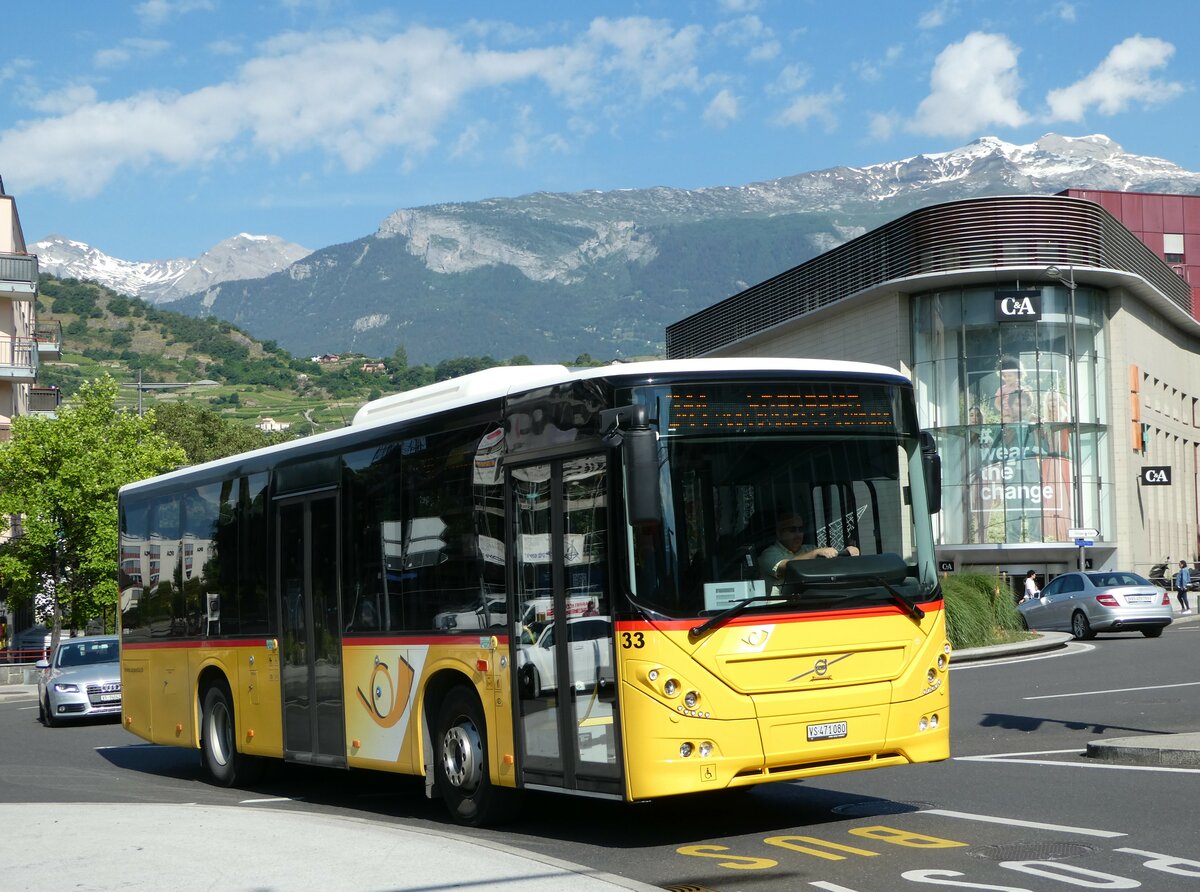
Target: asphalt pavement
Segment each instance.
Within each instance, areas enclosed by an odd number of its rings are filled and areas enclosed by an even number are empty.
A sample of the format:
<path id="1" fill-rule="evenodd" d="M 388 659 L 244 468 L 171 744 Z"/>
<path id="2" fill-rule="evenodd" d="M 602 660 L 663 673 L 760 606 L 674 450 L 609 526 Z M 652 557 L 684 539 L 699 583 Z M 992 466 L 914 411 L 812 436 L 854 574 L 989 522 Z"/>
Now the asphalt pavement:
<path id="1" fill-rule="evenodd" d="M 71 839 L 54 858 L 53 885 L 81 890 L 110 888 L 114 876 L 130 892 L 157 891 L 166 883 L 179 892 L 214 889 L 365 890 L 503 889 L 507 892 L 549 892 L 569 886 L 575 892 L 604 892 L 608 890 L 658 890 L 654 886 L 491 841 L 343 816 L 277 809 L 261 805 L 229 806 L 129 803 L 0 803 L 0 826 L 6 827 L 5 887 L 43 890 L 46 880 L 45 839 Z M 1130 764 L 1200 768 L 1200 731 L 1091 741 L 1086 748 L 1090 758 Z M 954 652 L 952 662 L 964 663 L 1032 654 L 1066 647 L 1070 634 L 1049 632 L 1030 641 Z M 0 702 L 36 700 L 36 684 L 0 684 Z M 203 871 L 188 870 L 180 860 L 180 852 L 188 852 L 188 866 L 205 854 Z M 1200 621 L 1200 616 L 1175 613 L 1176 625 Z"/>

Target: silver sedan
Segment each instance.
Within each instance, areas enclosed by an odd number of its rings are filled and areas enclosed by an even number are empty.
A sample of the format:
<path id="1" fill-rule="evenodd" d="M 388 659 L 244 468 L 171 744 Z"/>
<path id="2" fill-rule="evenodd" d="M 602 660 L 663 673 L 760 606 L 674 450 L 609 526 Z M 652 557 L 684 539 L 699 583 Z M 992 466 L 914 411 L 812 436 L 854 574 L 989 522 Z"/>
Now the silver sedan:
<path id="1" fill-rule="evenodd" d="M 86 636 L 62 640 L 50 660 L 41 660 L 36 664 L 42 671 L 38 682 L 39 714 L 45 725 L 56 726 L 63 720 L 105 715 L 119 715 L 121 710 L 121 688 L 119 654 L 119 639 L 115 636 Z"/>
<path id="2" fill-rule="evenodd" d="M 1017 607 L 1029 629 L 1070 631 L 1076 639 L 1091 639 L 1099 632 L 1139 631 L 1146 637 L 1159 637 L 1165 627 L 1172 622 L 1172 609 L 1168 593 L 1135 573 L 1123 571 L 1100 571 L 1096 572 L 1069 572 L 1055 577 L 1042 591 L 1040 597 L 1023 601 Z"/>

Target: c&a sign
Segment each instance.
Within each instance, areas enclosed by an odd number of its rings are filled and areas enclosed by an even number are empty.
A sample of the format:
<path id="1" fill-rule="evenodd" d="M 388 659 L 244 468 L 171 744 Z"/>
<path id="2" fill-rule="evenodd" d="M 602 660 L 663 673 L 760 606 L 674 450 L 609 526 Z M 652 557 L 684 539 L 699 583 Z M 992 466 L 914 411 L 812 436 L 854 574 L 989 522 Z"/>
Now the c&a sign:
<path id="1" fill-rule="evenodd" d="M 995 292 L 995 321 L 1000 322 L 1023 321 L 1040 321 L 1042 310 L 1042 292 L 1038 289 L 1011 290 L 1000 290 Z"/>
<path id="2" fill-rule="evenodd" d="M 1143 466 L 1140 475 L 1140 482 L 1144 485 L 1171 485 L 1171 466 Z"/>

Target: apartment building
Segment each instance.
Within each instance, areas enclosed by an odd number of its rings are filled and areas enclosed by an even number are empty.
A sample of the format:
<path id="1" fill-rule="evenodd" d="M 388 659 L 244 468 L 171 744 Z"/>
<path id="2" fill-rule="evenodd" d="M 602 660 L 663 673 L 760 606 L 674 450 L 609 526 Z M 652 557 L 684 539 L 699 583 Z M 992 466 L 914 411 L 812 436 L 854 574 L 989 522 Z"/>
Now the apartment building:
<path id="1" fill-rule="evenodd" d="M 58 403 L 58 390 L 51 388 L 37 388 L 35 384 L 41 360 L 60 358 L 62 329 L 58 324 L 38 325 L 36 317 L 39 275 L 37 256 L 28 253 L 14 197 L 7 193 L 0 177 L 0 441 L 11 439 L 13 418 L 35 412 L 54 414 Z M 0 532 L 0 544 L 20 530 L 19 519 L 10 517 L 7 531 Z M 0 590 L 0 616 L 6 620 L 10 630 L 15 632 L 14 619 L 8 612 Z"/>

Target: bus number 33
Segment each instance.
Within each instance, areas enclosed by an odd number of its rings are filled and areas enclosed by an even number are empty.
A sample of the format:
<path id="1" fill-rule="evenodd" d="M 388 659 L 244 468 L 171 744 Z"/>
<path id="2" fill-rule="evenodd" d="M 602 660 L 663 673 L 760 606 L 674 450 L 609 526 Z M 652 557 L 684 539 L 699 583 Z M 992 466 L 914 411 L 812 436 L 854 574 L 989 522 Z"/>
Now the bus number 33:
<path id="1" fill-rule="evenodd" d="M 645 647 L 645 643 L 644 632 L 621 632 L 622 648 L 627 649 L 631 648 L 640 649 Z"/>

